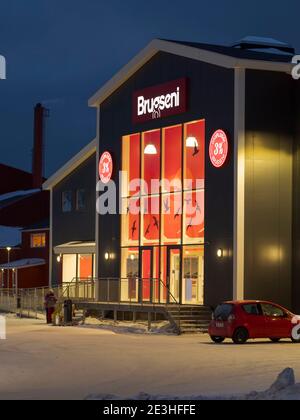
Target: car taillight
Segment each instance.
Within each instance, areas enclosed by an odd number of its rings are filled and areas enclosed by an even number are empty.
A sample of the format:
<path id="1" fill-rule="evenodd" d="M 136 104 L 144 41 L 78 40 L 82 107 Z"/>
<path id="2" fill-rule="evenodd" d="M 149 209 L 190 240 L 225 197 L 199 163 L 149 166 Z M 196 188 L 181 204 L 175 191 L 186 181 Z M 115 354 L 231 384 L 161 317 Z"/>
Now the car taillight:
<path id="1" fill-rule="evenodd" d="M 234 321 L 235 321 L 236 318 L 235 315 L 231 314 L 228 318 L 228 322 L 231 323 Z"/>

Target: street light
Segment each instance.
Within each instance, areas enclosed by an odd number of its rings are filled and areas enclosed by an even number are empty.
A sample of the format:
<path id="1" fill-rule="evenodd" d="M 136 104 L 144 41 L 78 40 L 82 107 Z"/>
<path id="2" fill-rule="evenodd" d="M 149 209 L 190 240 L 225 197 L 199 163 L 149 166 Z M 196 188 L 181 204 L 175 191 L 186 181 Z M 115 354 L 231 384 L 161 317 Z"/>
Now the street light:
<path id="1" fill-rule="evenodd" d="M 9 272 L 9 267 L 7 267 L 7 287 L 9 288 L 10 277 Z M 10 251 L 13 249 L 10 247 L 6 247 L 6 248 L 8 255 L 8 265 L 10 262 Z"/>
<path id="2" fill-rule="evenodd" d="M 10 261 L 10 251 L 13 249 L 10 247 L 6 247 L 6 249 L 8 253 L 8 264 Z"/>

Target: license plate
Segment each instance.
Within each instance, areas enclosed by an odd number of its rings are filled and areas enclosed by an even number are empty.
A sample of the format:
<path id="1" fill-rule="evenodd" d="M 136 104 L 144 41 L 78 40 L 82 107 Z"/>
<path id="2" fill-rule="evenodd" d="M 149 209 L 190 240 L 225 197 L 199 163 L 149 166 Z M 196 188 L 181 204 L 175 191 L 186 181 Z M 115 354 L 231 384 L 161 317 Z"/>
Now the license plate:
<path id="1" fill-rule="evenodd" d="M 217 322 L 216 325 L 217 328 L 224 328 L 224 323 L 222 322 Z"/>

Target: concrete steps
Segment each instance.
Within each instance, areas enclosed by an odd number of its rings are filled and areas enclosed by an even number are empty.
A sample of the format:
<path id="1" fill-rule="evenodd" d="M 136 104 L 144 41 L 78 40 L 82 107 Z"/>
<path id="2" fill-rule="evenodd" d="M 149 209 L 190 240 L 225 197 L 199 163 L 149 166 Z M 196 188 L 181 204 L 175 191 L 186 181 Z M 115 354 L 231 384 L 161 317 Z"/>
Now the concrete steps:
<path id="1" fill-rule="evenodd" d="M 203 306 L 179 306 L 181 307 L 168 308 L 167 311 L 169 319 L 173 324 L 177 326 L 178 332 L 181 334 L 190 333 L 188 334 L 197 333 L 205 333 L 208 331 L 208 327 L 211 320 L 211 312 L 210 308 Z"/>

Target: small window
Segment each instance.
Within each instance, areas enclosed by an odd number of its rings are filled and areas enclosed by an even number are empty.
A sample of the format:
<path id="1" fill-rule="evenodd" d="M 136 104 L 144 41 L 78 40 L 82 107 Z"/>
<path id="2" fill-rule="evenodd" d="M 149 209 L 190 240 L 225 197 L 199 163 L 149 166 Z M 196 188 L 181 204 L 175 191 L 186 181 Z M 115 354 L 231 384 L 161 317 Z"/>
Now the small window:
<path id="1" fill-rule="evenodd" d="M 46 234 L 44 233 L 39 233 L 37 234 L 31 234 L 31 248 L 42 248 L 46 247 Z"/>
<path id="2" fill-rule="evenodd" d="M 78 189 L 76 193 L 76 210 L 80 211 L 84 210 L 86 206 L 85 197 L 85 190 L 83 189 Z"/>
<path id="3" fill-rule="evenodd" d="M 65 212 L 71 212 L 72 210 L 72 192 L 70 191 L 64 191 L 62 194 L 62 211 Z"/>
<path id="4" fill-rule="evenodd" d="M 282 309 L 276 306 L 269 304 L 262 304 L 263 315 L 271 317 L 276 317 L 278 318 L 283 317 L 286 315 Z"/>
<path id="5" fill-rule="evenodd" d="M 245 304 L 247 305 L 243 305 L 243 308 L 246 313 L 250 315 L 261 315 L 260 312 L 259 308 L 257 304 Z"/>

